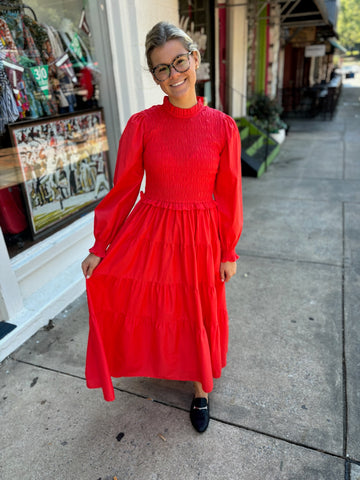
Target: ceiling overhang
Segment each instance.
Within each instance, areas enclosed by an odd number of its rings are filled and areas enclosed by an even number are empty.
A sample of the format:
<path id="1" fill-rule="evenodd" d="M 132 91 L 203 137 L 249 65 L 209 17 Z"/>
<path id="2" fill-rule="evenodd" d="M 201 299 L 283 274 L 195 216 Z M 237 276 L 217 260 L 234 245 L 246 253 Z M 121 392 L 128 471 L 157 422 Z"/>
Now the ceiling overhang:
<path id="1" fill-rule="evenodd" d="M 235 1 L 232 3 L 216 3 L 216 8 L 242 7 L 247 6 L 250 18 L 259 19 L 268 19 L 274 20 L 274 17 L 268 15 L 265 6 L 276 6 L 280 12 L 279 18 L 280 24 L 282 28 L 301 29 L 307 27 L 319 27 L 324 37 L 338 37 L 331 20 L 329 18 L 328 8 L 325 0 L 239 0 L 239 2 Z"/>
<path id="2" fill-rule="evenodd" d="M 347 49 L 340 44 L 337 40 L 336 38 L 327 38 L 328 41 L 333 47 L 341 52 L 341 54 L 345 54 L 347 51 Z"/>
<path id="3" fill-rule="evenodd" d="M 282 26 L 292 28 L 311 26 L 328 26 L 329 24 L 326 5 L 324 0 L 286 0 L 284 1 L 279 1 L 280 9 L 280 18 Z"/>

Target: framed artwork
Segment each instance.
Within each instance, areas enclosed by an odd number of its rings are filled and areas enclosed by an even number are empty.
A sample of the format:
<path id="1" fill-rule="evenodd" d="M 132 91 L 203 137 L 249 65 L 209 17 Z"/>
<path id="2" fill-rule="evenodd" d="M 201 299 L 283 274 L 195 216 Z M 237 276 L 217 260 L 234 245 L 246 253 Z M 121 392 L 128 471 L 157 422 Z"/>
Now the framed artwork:
<path id="1" fill-rule="evenodd" d="M 29 223 L 33 238 L 44 235 L 90 210 L 108 193 L 111 185 L 110 181 L 107 137 L 102 108 L 88 112 L 60 115 L 55 118 L 29 122 L 10 126 L 10 135 L 19 163 L 23 180 L 22 185 L 28 216 Z"/>

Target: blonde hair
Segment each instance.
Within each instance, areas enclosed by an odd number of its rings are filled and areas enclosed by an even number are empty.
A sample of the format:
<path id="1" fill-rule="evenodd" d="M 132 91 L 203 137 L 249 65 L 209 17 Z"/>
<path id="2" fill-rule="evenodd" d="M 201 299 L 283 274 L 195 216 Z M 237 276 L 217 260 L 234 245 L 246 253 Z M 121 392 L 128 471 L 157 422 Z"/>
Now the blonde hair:
<path id="1" fill-rule="evenodd" d="M 153 67 L 151 60 L 151 55 L 152 51 L 156 48 L 164 45 L 167 41 L 172 40 L 179 40 L 183 45 L 185 49 L 189 52 L 197 52 L 199 63 L 200 65 L 201 56 L 196 44 L 193 41 L 183 30 L 176 26 L 165 21 L 161 21 L 154 26 L 148 33 L 146 37 L 145 48 L 146 57 L 148 66 L 151 71 Z"/>

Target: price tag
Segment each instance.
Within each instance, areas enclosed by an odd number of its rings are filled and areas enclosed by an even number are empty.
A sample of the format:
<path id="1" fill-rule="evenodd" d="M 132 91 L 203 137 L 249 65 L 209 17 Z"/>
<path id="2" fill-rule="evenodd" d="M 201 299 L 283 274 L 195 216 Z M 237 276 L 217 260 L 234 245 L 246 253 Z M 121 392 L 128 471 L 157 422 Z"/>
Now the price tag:
<path id="1" fill-rule="evenodd" d="M 69 61 L 69 57 L 67 53 L 63 54 L 55 60 L 55 65 L 58 67 L 62 66 L 68 59 Z"/>
<path id="2" fill-rule="evenodd" d="M 79 36 L 75 33 L 73 38 L 70 44 L 69 45 L 70 50 L 74 53 L 77 58 L 81 60 L 81 62 L 85 63 L 85 60 L 83 56 L 80 41 Z"/>
<path id="3" fill-rule="evenodd" d="M 48 73 L 48 65 L 40 65 L 42 66 L 31 67 L 31 71 L 38 85 L 42 91 L 46 96 L 49 96 L 49 92 Z"/>

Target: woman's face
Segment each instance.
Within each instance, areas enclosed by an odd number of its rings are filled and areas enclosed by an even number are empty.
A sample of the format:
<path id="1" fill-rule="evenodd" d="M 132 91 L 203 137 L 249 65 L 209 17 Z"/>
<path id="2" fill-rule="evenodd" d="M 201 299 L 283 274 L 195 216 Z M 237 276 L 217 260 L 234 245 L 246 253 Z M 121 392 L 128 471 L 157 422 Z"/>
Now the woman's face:
<path id="1" fill-rule="evenodd" d="M 192 55 L 189 55 L 190 67 L 186 72 L 179 73 L 171 66 L 171 73 L 169 78 L 160 82 L 154 77 L 155 82 L 159 84 L 164 93 L 169 96 L 170 102 L 175 106 L 182 108 L 189 108 L 196 104 L 196 94 L 195 90 L 196 76 L 196 72 L 195 71 L 199 63 L 198 60 L 197 52 L 193 52 Z M 151 60 L 153 67 L 155 67 L 160 64 L 171 64 L 178 55 L 189 53 L 179 40 L 170 40 L 162 46 L 155 48 L 151 54 Z"/>

